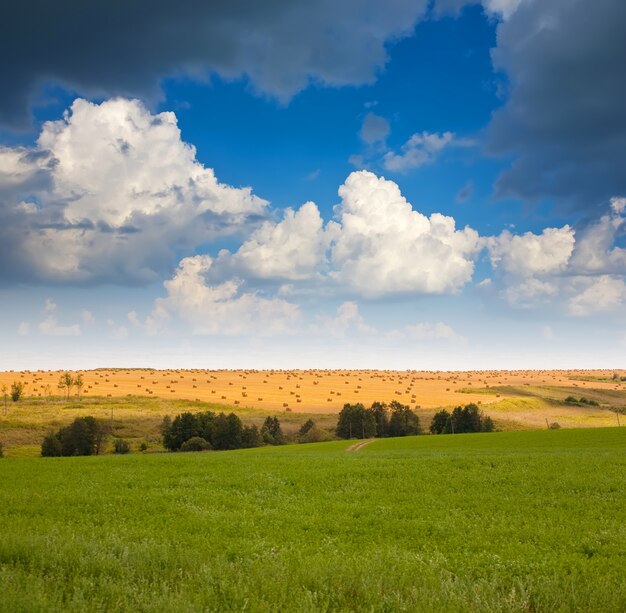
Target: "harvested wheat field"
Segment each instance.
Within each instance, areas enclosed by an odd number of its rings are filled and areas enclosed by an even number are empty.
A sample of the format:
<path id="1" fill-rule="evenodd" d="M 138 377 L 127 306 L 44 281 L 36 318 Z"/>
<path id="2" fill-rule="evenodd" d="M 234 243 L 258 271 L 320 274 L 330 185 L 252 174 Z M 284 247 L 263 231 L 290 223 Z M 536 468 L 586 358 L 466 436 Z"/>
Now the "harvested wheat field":
<path id="1" fill-rule="evenodd" d="M 622 373 L 601 370 L 567 371 L 479 371 L 457 372 L 341 370 L 272 371 L 238 370 L 194 370 L 99 369 L 73 373 L 82 375 L 84 385 L 81 390 L 71 389 L 71 396 L 115 398 L 131 396 L 190 400 L 271 411 L 326 414 L 338 412 L 346 402 L 370 404 L 374 401 L 390 402 L 396 400 L 413 408 L 431 409 L 473 402 L 488 405 L 515 398 L 534 396 L 542 398 L 552 395 L 557 401 L 571 395 L 592 396 L 599 394 L 612 405 L 626 405 L 626 381 L 622 381 Z M 67 390 L 58 388 L 61 371 L 0 372 L 0 384 L 9 388 L 15 380 L 24 383 L 24 395 L 43 399 L 67 394 Z M 514 404 L 508 404 L 505 411 L 512 417 L 519 415 Z"/>

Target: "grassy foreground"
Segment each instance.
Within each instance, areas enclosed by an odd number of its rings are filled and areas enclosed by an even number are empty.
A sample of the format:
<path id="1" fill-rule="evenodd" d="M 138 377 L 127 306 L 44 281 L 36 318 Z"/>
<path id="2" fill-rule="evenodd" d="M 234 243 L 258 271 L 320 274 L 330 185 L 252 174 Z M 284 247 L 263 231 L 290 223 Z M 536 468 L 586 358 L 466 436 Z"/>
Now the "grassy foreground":
<path id="1" fill-rule="evenodd" d="M 78 458 L 7 458 L 0 461 L 0 611 L 12 611 L 390 611 L 626 611 L 626 520 L 626 429 L 609 429 L 521 432 L 377 440 L 356 452 L 347 452 L 348 442 L 195 454 L 159 454 Z"/>

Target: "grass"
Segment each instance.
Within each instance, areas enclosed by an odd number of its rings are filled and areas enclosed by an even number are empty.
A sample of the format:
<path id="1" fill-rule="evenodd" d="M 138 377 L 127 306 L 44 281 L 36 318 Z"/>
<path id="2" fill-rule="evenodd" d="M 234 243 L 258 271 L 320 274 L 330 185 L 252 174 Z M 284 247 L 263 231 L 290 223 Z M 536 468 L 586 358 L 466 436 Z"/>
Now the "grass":
<path id="1" fill-rule="evenodd" d="M 55 459 L 9 458 L 0 461 L 0 611 L 263 611 L 626 611 L 626 585 L 623 580 L 626 545 L 626 525 L 622 516 L 626 502 L 626 429 L 609 429 L 520 432 L 376 440 L 357 453 L 345 452 L 350 441 L 218 453 L 158 454 Z"/>

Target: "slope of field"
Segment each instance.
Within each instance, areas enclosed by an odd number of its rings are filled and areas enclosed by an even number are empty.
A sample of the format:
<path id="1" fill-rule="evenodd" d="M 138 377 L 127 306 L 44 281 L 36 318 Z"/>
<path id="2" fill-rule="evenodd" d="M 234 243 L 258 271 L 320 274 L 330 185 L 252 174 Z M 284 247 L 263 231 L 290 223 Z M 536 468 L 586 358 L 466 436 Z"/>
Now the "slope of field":
<path id="1" fill-rule="evenodd" d="M 622 515 L 626 504 L 626 429 L 521 432 L 376 440 L 354 453 L 346 452 L 349 442 L 192 454 L 165 454 L 53 459 L 0 459 L 0 611 L 8 611 L 226 611 L 595 611 L 607 613 L 626 610 L 626 584 L 623 579 L 626 526 Z"/>

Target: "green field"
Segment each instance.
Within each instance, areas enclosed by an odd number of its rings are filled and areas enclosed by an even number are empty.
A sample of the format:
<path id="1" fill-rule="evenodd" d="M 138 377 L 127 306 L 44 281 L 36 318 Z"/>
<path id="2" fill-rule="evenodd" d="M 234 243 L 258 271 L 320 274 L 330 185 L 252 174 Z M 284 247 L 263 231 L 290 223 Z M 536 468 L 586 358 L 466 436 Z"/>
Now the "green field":
<path id="1" fill-rule="evenodd" d="M 0 611 L 72 611 L 626 611 L 626 429 L 614 428 L 417 437 L 375 440 L 357 452 L 345 451 L 352 441 L 193 454 L 139 454 L 78 458 L 6 458 L 0 461 Z"/>

